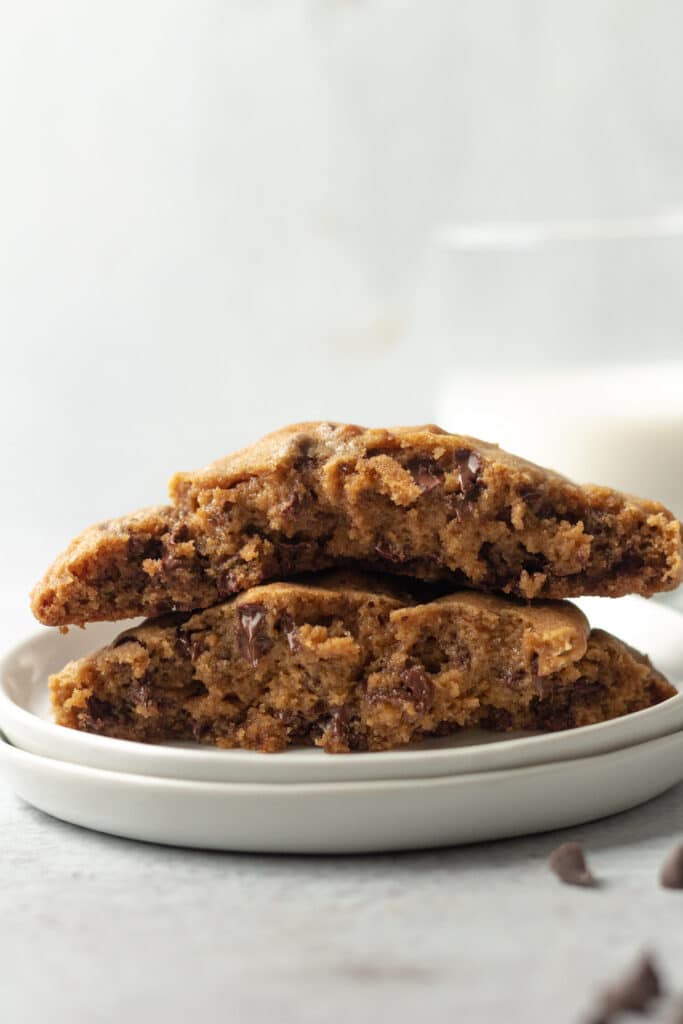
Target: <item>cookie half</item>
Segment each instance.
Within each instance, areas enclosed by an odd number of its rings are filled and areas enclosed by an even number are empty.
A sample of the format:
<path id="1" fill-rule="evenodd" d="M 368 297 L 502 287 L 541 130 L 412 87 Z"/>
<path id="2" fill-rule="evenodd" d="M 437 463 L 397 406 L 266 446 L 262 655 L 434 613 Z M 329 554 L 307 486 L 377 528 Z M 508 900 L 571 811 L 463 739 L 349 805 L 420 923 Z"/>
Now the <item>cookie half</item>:
<path id="1" fill-rule="evenodd" d="M 658 703 L 676 692 L 645 658 L 606 632 L 591 630 L 583 614 L 570 603 L 542 601 L 529 605 L 514 599 L 463 591 L 429 601 L 399 588 L 394 581 L 336 573 L 310 582 L 265 584 L 194 616 L 174 614 L 124 632 L 108 647 L 68 665 L 49 680 L 56 719 L 62 725 L 104 735 L 151 742 L 192 739 L 223 747 L 240 747 L 272 752 L 293 744 L 318 745 L 330 752 L 389 749 L 412 741 L 477 725 L 496 730 L 557 730 L 603 721 Z"/>
<path id="2" fill-rule="evenodd" d="M 197 472 L 178 474 L 171 482 L 172 505 L 152 508 L 89 528 L 71 543 L 32 592 L 33 613 L 46 625 L 65 625 L 208 607 L 264 581 L 345 565 L 528 598 L 636 594 L 648 595 L 678 586 L 683 568 L 680 523 L 662 505 L 595 486 L 582 487 L 477 439 L 447 433 L 434 426 L 385 430 L 327 423 L 293 425 Z"/>

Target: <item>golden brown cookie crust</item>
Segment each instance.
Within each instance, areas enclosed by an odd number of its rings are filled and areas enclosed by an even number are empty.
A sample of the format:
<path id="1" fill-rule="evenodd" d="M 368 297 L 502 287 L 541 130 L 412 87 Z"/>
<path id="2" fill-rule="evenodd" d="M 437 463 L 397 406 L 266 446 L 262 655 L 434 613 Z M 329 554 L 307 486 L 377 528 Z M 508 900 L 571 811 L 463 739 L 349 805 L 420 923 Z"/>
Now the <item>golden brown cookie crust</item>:
<path id="1" fill-rule="evenodd" d="M 566 602 L 538 602 L 531 605 L 512 599 L 464 591 L 426 602 L 390 580 L 332 573 L 307 583 L 274 583 L 258 586 L 220 605 L 190 616 L 172 615 L 146 623 L 119 636 L 109 647 L 70 664 L 51 678 L 50 687 L 57 720 L 62 725 L 114 737 L 151 742 L 193 738 L 207 744 L 272 752 L 294 744 L 319 745 L 329 752 L 388 749 L 420 739 L 478 725 L 497 730 L 553 730 L 594 723 L 644 708 L 674 695 L 675 691 L 645 658 L 609 634 L 591 629 L 581 611 Z"/>
<path id="2" fill-rule="evenodd" d="M 432 425 L 387 430 L 329 423 L 294 424 L 196 472 L 175 474 L 170 485 L 172 504 L 149 509 L 86 530 L 56 561 L 32 594 L 33 613 L 47 625 L 65 625 L 207 607 L 263 581 L 345 565 L 533 599 L 596 595 L 650 594 L 678 586 L 683 569 L 680 522 L 660 504 L 596 486 L 579 487 L 563 477 L 475 438 L 447 433 Z"/>

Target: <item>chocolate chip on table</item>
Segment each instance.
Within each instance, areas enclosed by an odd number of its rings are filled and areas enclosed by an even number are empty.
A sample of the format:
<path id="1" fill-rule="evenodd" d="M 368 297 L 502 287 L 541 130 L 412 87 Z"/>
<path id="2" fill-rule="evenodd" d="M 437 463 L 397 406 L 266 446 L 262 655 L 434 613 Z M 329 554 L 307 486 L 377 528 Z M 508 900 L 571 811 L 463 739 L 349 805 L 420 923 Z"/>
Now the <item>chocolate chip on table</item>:
<path id="1" fill-rule="evenodd" d="M 237 610 L 239 626 L 237 636 L 239 649 L 242 657 L 256 667 L 261 656 L 265 654 L 273 646 L 273 641 L 267 630 L 265 606 L 257 603 L 242 604 Z"/>
<path id="2" fill-rule="evenodd" d="M 592 887 L 597 884 L 594 877 L 588 868 L 581 844 L 574 842 L 567 842 L 556 848 L 551 854 L 548 861 L 549 866 L 559 879 L 567 884 L 586 887 Z"/>
<path id="3" fill-rule="evenodd" d="M 659 974 L 652 957 L 646 954 L 641 956 L 632 968 L 616 982 L 607 986 L 599 998 L 600 1015 L 594 1019 L 608 1021 L 623 1011 L 646 1013 L 653 1002 L 663 994 L 663 989 Z"/>
<path id="4" fill-rule="evenodd" d="M 683 844 L 680 844 L 672 850 L 663 863 L 660 872 L 659 878 L 661 886 L 665 888 L 676 889 L 683 889 Z"/>

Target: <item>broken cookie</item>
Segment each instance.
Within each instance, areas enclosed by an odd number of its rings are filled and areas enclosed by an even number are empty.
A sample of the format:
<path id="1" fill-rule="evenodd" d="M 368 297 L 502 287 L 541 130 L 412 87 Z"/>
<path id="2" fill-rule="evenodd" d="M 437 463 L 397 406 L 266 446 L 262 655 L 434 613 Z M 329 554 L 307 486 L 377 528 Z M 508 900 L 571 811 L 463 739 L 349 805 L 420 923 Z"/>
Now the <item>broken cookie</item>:
<path id="1" fill-rule="evenodd" d="M 210 744 L 272 752 L 294 744 L 317 745 L 329 752 L 390 749 L 413 741 L 478 725 L 495 730 L 556 730 L 595 723 L 654 705 L 676 693 L 648 660 L 605 632 L 591 629 L 581 611 L 566 602 L 540 601 L 530 605 L 514 599 L 463 591 L 434 599 L 404 588 L 400 580 L 334 572 L 305 582 L 266 583 L 201 613 L 169 615 L 124 632 L 106 648 L 70 664 L 51 678 L 50 687 L 57 721 L 62 725 L 114 737 L 152 742 L 194 739 Z"/>
<path id="2" fill-rule="evenodd" d="M 663 506 L 596 486 L 583 487 L 482 441 L 445 432 L 434 426 L 385 430 L 330 423 L 293 424 L 197 472 L 177 474 L 170 483 L 172 503 L 92 526 L 73 541 L 33 591 L 32 609 L 42 623 L 61 626 L 208 607 L 264 581 L 342 565 L 382 571 L 526 598 L 595 595 L 649 594 L 676 587 L 682 572 L 680 523 Z"/>

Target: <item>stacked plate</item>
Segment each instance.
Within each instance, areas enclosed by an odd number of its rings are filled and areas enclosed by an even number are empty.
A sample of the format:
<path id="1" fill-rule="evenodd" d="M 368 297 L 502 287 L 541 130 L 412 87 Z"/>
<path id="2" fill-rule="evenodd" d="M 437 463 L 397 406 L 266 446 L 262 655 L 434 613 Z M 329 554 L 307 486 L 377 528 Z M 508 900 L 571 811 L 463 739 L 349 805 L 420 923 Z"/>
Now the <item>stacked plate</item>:
<path id="1" fill-rule="evenodd" d="M 46 677 L 70 660 L 110 641 L 123 627 L 118 623 L 95 625 L 66 635 L 44 630 L 13 649 L 1 664 L 0 690 L 0 771 L 28 803 L 63 820 L 104 832 L 152 842 L 216 849 L 306 853 L 347 853 L 427 847 L 501 838 L 573 825 L 631 808 L 683 780 L 683 693 L 662 704 L 610 722 L 552 734 L 515 736 L 471 731 L 393 752 L 328 755 L 317 749 L 297 749 L 274 755 L 214 749 L 192 744 L 151 746 L 81 733 L 55 725 L 50 718 Z M 579 601 L 593 625 L 615 632 L 641 650 L 683 691 L 682 617 L 672 609 L 634 597 L 614 602 L 594 598 Z"/>

